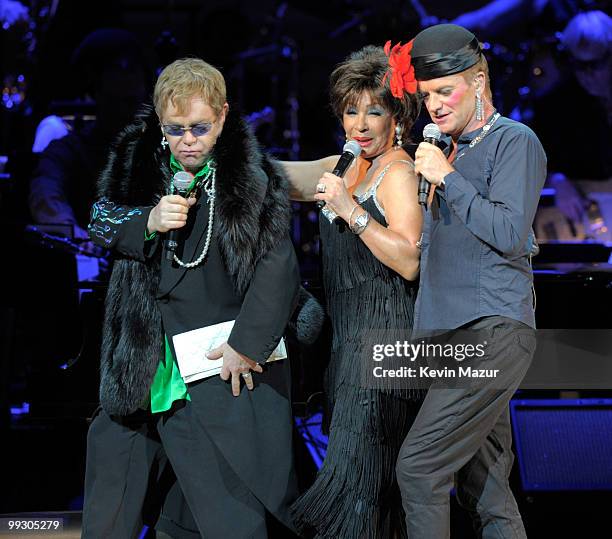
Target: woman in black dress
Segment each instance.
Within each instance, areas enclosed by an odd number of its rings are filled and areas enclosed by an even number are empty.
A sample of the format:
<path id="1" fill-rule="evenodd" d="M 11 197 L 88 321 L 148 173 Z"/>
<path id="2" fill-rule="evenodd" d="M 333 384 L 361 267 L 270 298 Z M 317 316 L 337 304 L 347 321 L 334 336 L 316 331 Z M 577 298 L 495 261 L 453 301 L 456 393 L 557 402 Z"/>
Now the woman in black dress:
<path id="1" fill-rule="evenodd" d="M 283 162 L 289 174 L 293 199 L 304 201 L 323 200 L 327 204 L 319 219 L 323 258 L 323 276 L 327 308 L 333 330 L 331 357 L 326 374 L 326 391 L 331 419 L 327 455 L 314 483 L 293 506 L 294 519 L 299 530 L 328 538 L 388 538 L 405 536 L 405 525 L 394 469 L 399 448 L 418 410 L 422 394 L 405 380 L 401 388 L 374 388 L 363 380 L 364 369 L 372 369 L 372 344 L 408 340 L 412 326 L 414 302 L 416 297 L 422 215 L 417 199 L 417 181 L 412 160 L 401 146 L 418 113 L 418 105 L 413 82 L 408 71 L 409 45 L 392 51 L 370 45 L 349 56 L 331 75 L 331 102 L 349 140 L 357 141 L 362 151 L 342 179 L 330 173 L 339 157 L 333 156 L 312 162 Z M 331 215 L 329 209 L 340 218 L 332 222 L 323 215 Z"/>

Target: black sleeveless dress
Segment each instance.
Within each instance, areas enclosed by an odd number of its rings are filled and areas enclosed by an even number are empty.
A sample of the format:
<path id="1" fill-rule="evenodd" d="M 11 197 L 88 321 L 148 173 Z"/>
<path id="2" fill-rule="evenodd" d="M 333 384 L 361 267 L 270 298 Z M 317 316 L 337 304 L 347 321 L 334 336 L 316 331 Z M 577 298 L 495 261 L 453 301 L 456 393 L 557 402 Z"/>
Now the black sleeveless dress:
<path id="1" fill-rule="evenodd" d="M 395 480 L 395 464 L 400 447 L 415 417 L 424 393 L 414 389 L 372 389 L 362 382 L 362 368 L 371 368 L 372 353 L 368 364 L 366 349 L 371 350 L 373 335 L 379 334 L 383 343 L 408 340 L 411 332 L 417 287 L 415 282 L 409 282 L 376 259 L 360 238 L 352 233 L 345 224 L 331 223 L 321 214 L 320 227 L 323 257 L 323 276 L 327 308 L 333 331 L 331 355 L 325 381 L 330 421 L 330 433 L 326 457 L 313 485 L 292 506 L 295 525 L 301 533 L 323 538 L 348 539 L 407 537 L 399 489 Z M 376 192 L 390 164 L 379 175 L 373 186 L 357 200 L 373 219 L 387 227 L 383 211 L 376 198 Z"/>

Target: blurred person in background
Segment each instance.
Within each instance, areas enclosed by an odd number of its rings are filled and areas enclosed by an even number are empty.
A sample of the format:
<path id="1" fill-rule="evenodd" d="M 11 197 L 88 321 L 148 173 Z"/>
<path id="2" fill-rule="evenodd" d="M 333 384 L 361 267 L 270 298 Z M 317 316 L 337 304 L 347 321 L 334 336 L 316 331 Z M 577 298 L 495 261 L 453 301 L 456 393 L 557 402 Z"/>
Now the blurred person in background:
<path id="1" fill-rule="evenodd" d="M 574 16 L 561 34 L 561 42 L 564 46 L 572 76 L 564 83 L 536 103 L 533 125 L 541 139 L 549 157 L 549 182 L 556 190 L 556 205 L 567 218 L 575 222 L 581 223 L 590 200 L 572 180 L 612 180 L 612 153 L 609 148 L 612 132 L 612 18 L 602 11 L 589 11 Z M 560 117 L 569 123 L 570 129 L 559 129 Z"/>
<path id="2" fill-rule="evenodd" d="M 101 29 L 93 32 L 84 39 L 73 55 L 72 64 L 75 75 L 89 99 L 94 102 L 95 120 L 83 121 L 76 116 L 74 128 L 62 136 L 62 123 L 56 115 L 41 121 L 34 144 L 34 152 L 40 152 L 38 165 L 30 182 L 29 205 L 34 223 L 72 225 L 75 239 L 88 240 L 87 227 L 91 205 L 94 200 L 96 179 L 104 164 L 110 144 L 119 131 L 132 120 L 134 114 L 148 96 L 150 75 L 142 49 L 136 39 L 130 32 L 120 29 Z"/>

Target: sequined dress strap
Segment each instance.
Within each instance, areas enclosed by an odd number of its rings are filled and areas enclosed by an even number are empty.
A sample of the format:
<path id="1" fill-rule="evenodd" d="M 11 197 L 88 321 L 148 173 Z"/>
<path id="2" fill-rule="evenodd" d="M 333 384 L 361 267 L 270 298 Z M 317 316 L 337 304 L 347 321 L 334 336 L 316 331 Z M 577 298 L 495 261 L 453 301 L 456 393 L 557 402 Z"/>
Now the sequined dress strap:
<path id="1" fill-rule="evenodd" d="M 376 195 L 379 186 L 388 171 L 393 164 L 398 163 L 403 163 L 408 164 L 414 167 L 414 162 L 407 160 L 397 160 L 391 162 L 387 164 L 379 174 L 374 183 L 366 192 L 357 197 L 357 201 L 360 205 L 371 197 L 372 197 L 375 204 L 377 208 L 384 217 L 385 215 L 384 210 L 380 204 Z"/>

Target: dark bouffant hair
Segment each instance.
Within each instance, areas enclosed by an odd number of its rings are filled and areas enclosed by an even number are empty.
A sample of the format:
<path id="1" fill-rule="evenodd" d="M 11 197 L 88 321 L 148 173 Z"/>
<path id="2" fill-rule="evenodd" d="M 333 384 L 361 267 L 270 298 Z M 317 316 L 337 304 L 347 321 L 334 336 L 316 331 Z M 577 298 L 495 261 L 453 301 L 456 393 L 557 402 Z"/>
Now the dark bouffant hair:
<path id="1" fill-rule="evenodd" d="M 364 91 L 369 92 L 376 101 L 392 114 L 396 121 L 403 124 L 404 133 L 408 134 L 420 111 L 420 101 L 415 94 L 404 92 L 404 96 L 400 99 L 393 96 L 390 89 L 389 75 L 382 84 L 389 67 L 388 59 L 382 47 L 368 45 L 356 52 L 352 53 L 340 64 L 335 68 L 330 77 L 330 99 L 332 108 L 337 117 L 341 119 L 347 106 L 356 104 Z"/>

